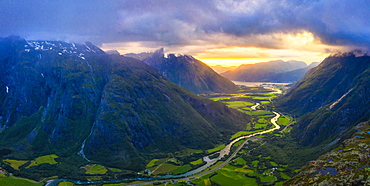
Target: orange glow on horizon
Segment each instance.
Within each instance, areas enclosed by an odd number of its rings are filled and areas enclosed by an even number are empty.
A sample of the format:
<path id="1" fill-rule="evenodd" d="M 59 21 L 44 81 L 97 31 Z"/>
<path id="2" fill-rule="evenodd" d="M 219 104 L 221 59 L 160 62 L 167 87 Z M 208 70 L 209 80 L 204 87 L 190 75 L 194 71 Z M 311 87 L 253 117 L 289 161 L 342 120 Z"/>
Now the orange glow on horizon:
<path id="1" fill-rule="evenodd" d="M 310 32 L 302 30 L 301 32 L 295 33 L 275 33 L 264 35 L 247 36 L 243 38 L 237 38 L 223 34 L 210 35 L 207 42 L 194 41 L 192 45 L 183 45 L 165 46 L 165 44 L 160 42 L 159 43 L 152 41 L 116 43 L 109 43 L 103 44 L 102 48 L 105 50 L 118 50 L 121 54 L 130 53 L 151 52 L 163 47 L 165 49 L 165 53 L 184 54 L 191 55 L 210 66 L 220 65 L 223 66 L 239 66 L 243 64 L 251 64 L 276 60 L 285 60 L 283 61 L 294 60 L 303 61 L 309 64 L 313 62 L 320 62 L 330 55 L 330 51 L 346 50 L 339 46 L 331 46 L 323 44 Z"/>

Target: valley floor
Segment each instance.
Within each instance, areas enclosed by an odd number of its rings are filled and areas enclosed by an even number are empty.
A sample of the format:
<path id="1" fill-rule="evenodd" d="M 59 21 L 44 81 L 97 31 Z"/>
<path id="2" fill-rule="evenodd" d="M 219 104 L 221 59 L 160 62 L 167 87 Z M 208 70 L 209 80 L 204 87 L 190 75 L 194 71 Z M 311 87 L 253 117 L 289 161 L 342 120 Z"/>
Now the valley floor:
<path id="1" fill-rule="evenodd" d="M 176 185 L 183 184 L 210 185 L 214 184 L 225 185 L 234 184 L 243 185 L 281 185 L 283 181 L 288 179 L 296 173 L 280 160 L 270 156 L 256 155 L 250 155 L 266 145 L 268 139 L 283 137 L 288 133 L 294 123 L 293 119 L 285 114 L 282 114 L 272 111 L 272 99 L 276 97 L 281 91 L 273 91 L 260 87 L 245 87 L 245 89 L 237 94 L 215 94 L 207 96 L 214 100 L 223 102 L 228 106 L 250 115 L 254 118 L 251 123 L 246 124 L 245 130 L 235 133 L 230 139 L 230 143 L 226 145 L 222 144 L 205 152 L 199 150 L 189 149 L 188 151 L 176 153 L 172 158 L 154 159 L 148 163 L 146 170 L 138 174 L 145 176 L 146 181 L 142 180 L 124 179 L 113 181 L 102 181 L 101 179 L 108 171 L 113 172 L 120 172 L 121 170 L 94 164 L 84 166 L 85 172 L 91 181 L 87 182 L 68 180 L 56 180 L 47 182 L 47 186 L 58 185 L 94 184 L 105 185 Z M 25 163 L 14 160 L 3 160 L 11 166 L 20 166 Z"/>

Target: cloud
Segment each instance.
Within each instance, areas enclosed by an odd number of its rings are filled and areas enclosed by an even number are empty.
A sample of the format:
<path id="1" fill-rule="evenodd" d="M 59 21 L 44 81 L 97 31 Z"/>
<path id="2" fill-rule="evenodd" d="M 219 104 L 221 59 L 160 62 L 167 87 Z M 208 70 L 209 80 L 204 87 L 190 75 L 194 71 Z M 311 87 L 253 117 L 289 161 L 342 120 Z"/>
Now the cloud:
<path id="1" fill-rule="evenodd" d="M 141 42 L 159 43 L 163 45 L 176 47 L 190 45 L 249 46 L 269 48 L 283 48 L 285 44 L 280 42 L 279 36 L 290 35 L 297 35 L 307 32 L 312 33 L 315 40 L 327 45 L 357 47 L 368 47 L 370 43 L 370 26 L 367 21 L 370 16 L 370 1 L 366 0 L 349 1 L 345 0 L 288 0 L 282 1 L 260 0 L 192 0 L 181 1 L 165 0 L 137 0 L 133 1 L 111 0 L 81 0 L 77 2 L 72 0 L 37 0 L 33 1 L 25 0 L 0 1 L 0 36 L 5 36 L 13 34 L 32 39 L 58 39 L 81 42 L 88 40 L 99 45 L 104 43 Z"/>

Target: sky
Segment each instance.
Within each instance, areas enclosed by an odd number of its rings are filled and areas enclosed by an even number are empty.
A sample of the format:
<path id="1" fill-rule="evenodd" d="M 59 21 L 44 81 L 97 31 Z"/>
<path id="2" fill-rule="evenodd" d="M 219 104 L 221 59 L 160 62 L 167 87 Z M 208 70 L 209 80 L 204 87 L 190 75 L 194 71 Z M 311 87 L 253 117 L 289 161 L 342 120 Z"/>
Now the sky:
<path id="1" fill-rule="evenodd" d="M 5 37 L 11 35 L 18 35 L 29 40 L 63 40 L 69 42 L 82 42 L 89 41 L 105 50 L 118 50 L 121 54 L 153 51 L 163 47 L 167 53 L 187 54 L 192 55 L 210 65 L 217 65 L 232 66 L 280 59 L 285 60 L 300 60 L 308 63 L 321 61 L 330 54 L 340 51 L 359 49 L 366 51 L 370 48 L 370 0 L 364 0 L 78 0 L 0 0 L 0 37 Z"/>

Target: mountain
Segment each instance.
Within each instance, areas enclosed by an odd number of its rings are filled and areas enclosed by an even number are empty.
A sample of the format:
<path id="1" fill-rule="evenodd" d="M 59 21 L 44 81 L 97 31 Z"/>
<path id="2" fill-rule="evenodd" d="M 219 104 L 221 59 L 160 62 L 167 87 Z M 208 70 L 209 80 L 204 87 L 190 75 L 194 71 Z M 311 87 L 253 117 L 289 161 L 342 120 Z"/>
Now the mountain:
<path id="1" fill-rule="evenodd" d="M 237 66 L 225 66 L 217 65 L 215 66 L 210 66 L 214 71 L 220 74 L 221 73 L 223 73 L 227 71 L 233 70 L 237 68 Z"/>
<path id="2" fill-rule="evenodd" d="M 135 53 L 129 53 L 123 55 L 126 57 L 131 57 L 137 59 L 141 61 L 148 58 L 152 57 L 155 52 L 145 52 L 137 54 Z M 159 49 L 163 52 L 165 50 L 163 49 Z"/>
<path id="3" fill-rule="evenodd" d="M 151 54 L 148 58 L 149 53 L 143 53 L 135 55 L 131 54 L 125 55 L 139 59 L 146 57 L 147 58 L 142 61 L 158 70 L 161 74 L 165 76 L 173 82 L 193 92 L 198 94 L 203 93 L 230 93 L 235 92 L 239 89 L 234 83 L 218 74 L 208 66 L 202 62 L 196 59 L 189 55 L 178 55 L 170 54 L 166 58 L 164 54 L 164 49 L 162 48 Z"/>
<path id="4" fill-rule="evenodd" d="M 245 123 L 250 121 L 250 116 L 229 108 L 221 103 L 197 96 L 185 89 L 173 83 L 154 69 L 138 60 L 118 55 L 107 55 L 100 49 L 90 43 L 82 44 L 67 43 L 59 41 L 27 41 L 18 37 L 0 38 L 0 125 L 1 129 L 0 142 L 0 148 L 10 149 L 11 153 L 7 158 L 24 159 L 32 159 L 42 155 L 55 153 L 61 158 L 59 162 L 63 162 L 65 158 L 74 157 L 71 166 L 75 166 L 89 162 L 115 167 L 138 170 L 143 169 L 149 158 L 166 155 L 185 148 L 202 149 L 212 148 L 221 141 L 229 139 L 230 135 L 237 131 L 245 128 Z M 70 171 L 71 167 L 61 170 L 62 163 L 55 165 L 51 165 L 53 170 L 64 171 Z"/>
<path id="5" fill-rule="evenodd" d="M 276 75 L 280 73 L 291 71 L 298 69 L 305 68 L 307 67 L 307 64 L 303 62 L 299 61 L 289 61 L 285 62 L 281 60 L 275 60 L 277 61 L 272 61 L 253 64 L 244 64 L 233 70 L 231 70 L 221 74 L 223 76 L 227 78 L 235 81 L 256 82 L 266 82 L 271 80 L 271 76 Z"/>
<path id="6" fill-rule="evenodd" d="M 315 63 L 312 63 L 308 66 L 307 67 L 294 70 L 286 72 L 284 72 L 276 74 L 267 75 L 267 77 L 261 81 L 271 82 L 282 83 L 292 82 L 295 82 L 299 80 L 304 76 L 306 72 L 312 68 L 317 66 L 320 63 L 316 62 L 313 62 Z"/>
<path id="7" fill-rule="evenodd" d="M 370 122 L 363 122 L 355 127 L 355 132 L 352 137 L 344 141 L 340 146 L 325 154 L 319 157 L 317 160 L 311 161 L 304 166 L 299 173 L 291 179 L 284 183 L 284 185 L 293 185 L 297 186 L 302 185 L 370 185 L 370 169 L 368 168 L 370 161 L 368 152 L 370 147 L 369 143 L 370 137 Z"/>
<path id="8" fill-rule="evenodd" d="M 346 54 L 327 57 L 320 65 L 312 69 L 285 95 L 274 103 L 284 111 L 289 113 L 299 118 L 299 121 L 291 131 L 293 136 L 302 144 L 308 146 L 316 146 L 322 144 L 333 144 L 344 139 L 347 134 L 353 127 L 361 122 L 370 120 L 370 99 L 368 95 L 370 95 L 370 56 L 365 56 L 357 57 L 351 53 Z"/>

